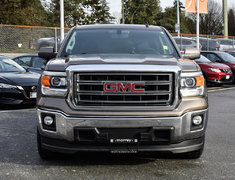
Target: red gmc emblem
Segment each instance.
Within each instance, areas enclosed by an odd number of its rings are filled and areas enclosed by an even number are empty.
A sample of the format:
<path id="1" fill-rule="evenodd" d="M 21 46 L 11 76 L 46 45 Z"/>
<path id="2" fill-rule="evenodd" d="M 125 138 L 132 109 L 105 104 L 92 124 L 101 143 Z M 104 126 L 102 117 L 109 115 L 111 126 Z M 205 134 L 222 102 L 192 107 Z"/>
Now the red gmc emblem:
<path id="1" fill-rule="evenodd" d="M 104 91 L 107 92 L 134 92 L 145 91 L 144 89 L 136 88 L 136 86 L 143 86 L 146 84 L 142 83 L 124 83 L 126 84 L 121 83 L 117 83 L 113 82 L 115 83 L 104 83 Z"/>

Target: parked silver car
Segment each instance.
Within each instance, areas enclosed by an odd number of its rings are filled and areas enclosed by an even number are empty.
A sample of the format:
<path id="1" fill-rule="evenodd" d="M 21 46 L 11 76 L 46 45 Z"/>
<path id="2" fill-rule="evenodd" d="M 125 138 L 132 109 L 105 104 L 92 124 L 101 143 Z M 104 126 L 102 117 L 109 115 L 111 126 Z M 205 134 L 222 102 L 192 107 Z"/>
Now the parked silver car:
<path id="1" fill-rule="evenodd" d="M 185 51 L 185 49 L 188 49 L 197 48 L 197 44 L 195 39 L 191 38 L 181 37 L 173 37 L 177 45 L 181 51 Z M 202 47 L 201 44 L 199 45 L 201 50 Z"/>
<path id="2" fill-rule="evenodd" d="M 208 51 L 218 51 L 220 47 L 220 45 L 217 40 L 208 38 L 200 37 L 199 42 L 200 40 L 200 43 L 202 46 L 201 50 Z"/>

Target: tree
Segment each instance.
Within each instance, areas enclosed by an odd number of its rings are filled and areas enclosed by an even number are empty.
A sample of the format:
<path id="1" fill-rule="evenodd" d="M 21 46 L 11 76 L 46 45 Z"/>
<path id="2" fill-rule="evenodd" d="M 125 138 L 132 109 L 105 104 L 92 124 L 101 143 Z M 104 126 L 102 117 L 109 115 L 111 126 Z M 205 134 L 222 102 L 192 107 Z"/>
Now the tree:
<path id="1" fill-rule="evenodd" d="M 212 0 L 209 0 L 208 3 L 209 4 L 208 9 L 208 14 L 200 14 L 200 32 L 201 34 L 214 35 L 221 35 L 223 31 L 223 23 L 222 8 L 220 4 Z"/>
<path id="2" fill-rule="evenodd" d="M 157 23 L 155 18 L 160 11 L 159 0 L 124 0 L 124 11 L 125 23 L 128 24 L 147 24 L 156 25 Z"/>
<path id="3" fill-rule="evenodd" d="M 110 23 L 110 21 L 114 18 L 110 15 L 106 0 L 65 0 L 64 2 L 65 16 L 65 25 L 68 27 L 85 24 L 104 23 Z M 51 25 L 55 26 L 59 26 L 60 24 L 60 2 L 57 0 L 52 0 L 50 6 L 50 18 L 54 24 Z"/>
<path id="4" fill-rule="evenodd" d="M 48 25 L 47 15 L 46 11 L 42 5 L 40 0 L 1 0 L 0 3 L 0 13 L 1 11 L 0 18 L 0 24 L 4 24 L 21 25 L 34 25 L 41 26 Z"/>
<path id="5" fill-rule="evenodd" d="M 228 26 L 229 36 L 235 36 L 235 30 L 234 32 L 235 28 L 235 13 L 233 9 L 230 9 L 228 15 Z"/>
<path id="6" fill-rule="evenodd" d="M 174 33 L 175 31 L 175 25 L 177 22 L 177 1 L 175 0 L 174 3 L 173 7 L 169 7 L 165 9 L 165 12 L 162 12 L 157 15 L 156 18 L 157 25 L 159 25 L 165 27 L 169 32 Z M 179 1 L 180 23 L 180 29 L 181 33 L 192 33 L 189 29 L 188 25 L 189 21 L 191 23 L 189 18 L 185 17 L 185 14 L 183 10 L 184 8 L 183 4 L 180 2 Z"/>
<path id="7" fill-rule="evenodd" d="M 90 5 L 91 7 L 91 14 L 87 17 L 89 17 L 89 22 L 92 23 L 98 23 L 102 24 L 109 23 L 115 18 L 111 16 L 109 12 L 109 8 L 107 4 L 106 0 L 89 0 L 91 1 L 87 1 L 86 4 L 88 7 L 88 9 Z"/>

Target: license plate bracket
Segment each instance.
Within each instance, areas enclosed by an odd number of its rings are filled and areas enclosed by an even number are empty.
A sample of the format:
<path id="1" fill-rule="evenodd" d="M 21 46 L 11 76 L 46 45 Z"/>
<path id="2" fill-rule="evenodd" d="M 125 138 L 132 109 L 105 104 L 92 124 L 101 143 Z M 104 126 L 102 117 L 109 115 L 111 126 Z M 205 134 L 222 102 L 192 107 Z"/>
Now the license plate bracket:
<path id="1" fill-rule="evenodd" d="M 230 75 L 226 75 L 226 79 L 230 79 Z"/>
<path id="2" fill-rule="evenodd" d="M 28 96 L 32 99 L 38 98 L 37 97 L 37 92 L 30 92 L 30 96 Z"/>
<path id="3" fill-rule="evenodd" d="M 109 139 L 110 154 L 111 153 L 132 153 L 130 154 L 138 153 L 139 147 L 139 143 L 138 139 L 131 139 L 125 138 L 127 139 L 112 138 L 114 139 Z"/>

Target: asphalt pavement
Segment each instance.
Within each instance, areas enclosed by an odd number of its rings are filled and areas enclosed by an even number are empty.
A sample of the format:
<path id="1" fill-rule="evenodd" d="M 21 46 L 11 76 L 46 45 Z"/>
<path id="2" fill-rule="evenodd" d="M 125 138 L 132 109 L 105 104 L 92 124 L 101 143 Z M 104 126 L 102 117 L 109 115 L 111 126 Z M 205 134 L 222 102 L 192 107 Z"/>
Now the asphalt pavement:
<path id="1" fill-rule="evenodd" d="M 36 126 L 37 120 L 35 108 L 19 107 L 14 110 L 7 108 L 0 110 L 0 179 L 48 179 L 104 179 L 157 179 L 182 180 L 186 179 L 201 180 L 234 180 L 235 178 L 235 88 L 219 88 L 209 88 L 209 119 L 206 137 L 206 143 L 204 152 L 201 158 L 196 160 L 185 160 L 163 154 L 126 155 L 122 154 L 85 153 L 69 156 L 62 156 L 50 161 L 45 161 L 41 160 L 37 152 L 36 141 Z"/>

